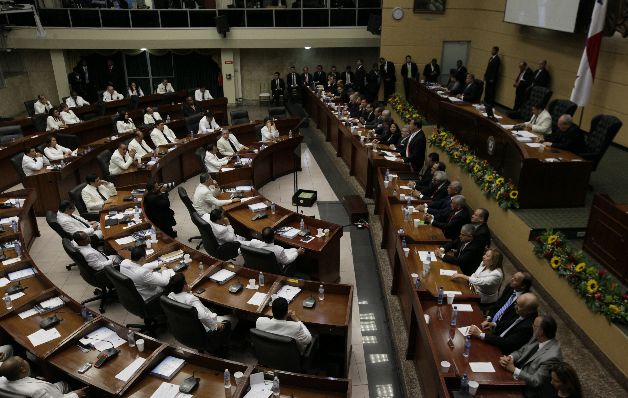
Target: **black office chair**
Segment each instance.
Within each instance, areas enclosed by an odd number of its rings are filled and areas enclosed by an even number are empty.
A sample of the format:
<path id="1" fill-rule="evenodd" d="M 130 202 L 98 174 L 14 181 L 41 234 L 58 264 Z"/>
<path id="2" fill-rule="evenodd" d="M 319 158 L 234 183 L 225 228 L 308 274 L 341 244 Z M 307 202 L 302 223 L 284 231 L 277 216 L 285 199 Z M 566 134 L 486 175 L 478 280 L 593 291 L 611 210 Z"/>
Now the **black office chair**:
<path id="1" fill-rule="evenodd" d="M 9 143 L 14 140 L 23 137 L 23 131 L 19 125 L 15 125 L 13 126 L 8 126 L 0 127 L 0 144 Z"/>
<path id="2" fill-rule="evenodd" d="M 286 119 L 287 117 L 286 107 L 272 107 L 268 109 L 268 114 L 269 118 L 282 119 Z"/>
<path id="3" fill-rule="evenodd" d="M 577 104 L 569 100 L 561 99 L 554 99 L 548 104 L 547 109 L 550 114 L 552 118 L 552 132 L 555 132 L 557 129 L 557 124 L 558 120 L 562 115 L 567 114 L 573 116 L 577 108 Z"/>
<path id="4" fill-rule="evenodd" d="M 195 150 L 195 155 L 199 161 L 201 167 L 204 172 L 207 172 L 207 168 L 205 164 L 206 149 L 204 147 L 200 147 Z"/>
<path id="5" fill-rule="evenodd" d="M 104 179 L 111 182 L 111 176 L 109 172 L 109 165 L 112 154 L 111 150 L 105 150 L 97 155 L 96 159 L 101 172 Z"/>
<path id="6" fill-rule="evenodd" d="M 233 125 L 244 124 L 249 123 L 250 119 L 249 118 L 248 111 L 246 110 L 231 110 L 230 113 L 231 125 Z"/>
<path id="7" fill-rule="evenodd" d="M 214 257 L 224 261 L 231 260 L 238 256 L 238 250 L 240 247 L 240 242 L 228 242 L 221 245 L 217 242 L 210 224 L 203 220 L 199 214 L 196 211 L 190 214 L 193 222 L 201 234 L 202 241 L 201 242 L 207 253 Z"/>
<path id="8" fill-rule="evenodd" d="M 22 179 L 26 176 L 24 171 L 22 167 L 22 162 L 23 158 L 25 155 L 23 152 L 19 152 L 11 157 L 10 160 L 14 168 L 18 174 L 19 175 L 20 175 Z"/>
<path id="9" fill-rule="evenodd" d="M 271 368 L 295 372 L 307 372 L 310 367 L 310 361 L 313 349 L 316 344 L 314 339 L 306 348 L 305 352 L 301 354 L 297 343 L 295 339 L 291 337 L 283 336 L 263 331 L 254 328 L 250 330 L 251 340 L 256 358 L 260 365 Z"/>
<path id="10" fill-rule="evenodd" d="M 123 307 L 128 311 L 144 320 L 144 325 L 138 324 L 127 324 L 126 328 L 135 328 L 152 333 L 157 325 L 163 323 L 164 315 L 159 302 L 160 295 L 155 295 L 144 301 L 142 297 L 137 290 L 132 280 L 114 268 L 112 267 L 106 267 L 105 272 L 115 289 L 119 300 Z"/>
<path id="11" fill-rule="evenodd" d="M 264 126 L 265 125 L 260 124 L 256 124 L 255 127 L 256 134 L 258 141 L 262 141 L 263 137 L 262 138 L 262 133 L 261 131 Z"/>
<path id="12" fill-rule="evenodd" d="M 587 152 L 579 154 L 582 157 L 593 162 L 593 172 L 597 169 L 598 164 L 612 142 L 621 127 L 623 123 L 617 117 L 609 115 L 596 115 L 591 121 L 591 128 L 588 134 L 585 134 L 585 141 L 587 148 Z"/>
<path id="13" fill-rule="evenodd" d="M 39 114 L 32 117 L 32 121 L 35 128 L 37 132 L 45 132 L 47 127 L 47 119 L 48 115 L 44 114 Z"/>
<path id="14" fill-rule="evenodd" d="M 543 107 L 545 107 L 549 101 L 553 93 L 552 91 L 547 88 L 538 86 L 533 86 L 529 91 L 527 99 L 523 103 L 519 112 L 509 112 L 508 114 L 510 118 L 526 121 L 530 120 L 532 116 L 532 106 L 535 104 L 539 104 Z"/>
<path id="15" fill-rule="evenodd" d="M 139 106 L 140 97 L 135 95 L 129 97 L 129 108 L 130 110 L 134 110 L 138 108 Z"/>
<path id="16" fill-rule="evenodd" d="M 78 135 L 72 134 L 67 134 L 57 133 L 56 136 L 57 141 L 59 145 L 66 147 L 71 150 L 73 151 L 77 149 L 80 145 L 80 139 Z"/>
<path id="17" fill-rule="evenodd" d="M 199 130 L 199 126 L 200 120 L 204 117 L 203 113 L 198 113 L 187 117 L 185 117 L 185 121 L 186 129 L 189 132 L 194 132 L 195 135 Z"/>
<path id="18" fill-rule="evenodd" d="M 247 246 L 241 246 L 240 251 L 244 259 L 244 262 L 247 267 L 261 271 L 278 275 L 291 275 L 291 272 L 293 263 L 285 266 L 285 268 L 278 263 L 274 253 L 268 250 Z"/>
<path id="19" fill-rule="evenodd" d="M 35 116 L 34 103 L 38 101 L 36 100 L 26 100 L 28 101 L 24 101 L 24 105 L 27 112 L 28 116 L 32 117 Z"/>
<path id="20" fill-rule="evenodd" d="M 67 233 L 60 225 L 57 220 L 56 212 L 47 209 L 46 214 L 46 221 L 49 226 L 61 237 L 62 241 L 65 239 L 71 240 L 72 238 L 71 234 Z M 75 262 L 72 263 L 65 266 L 67 270 L 71 270 L 71 268 L 77 265 Z"/>
<path id="21" fill-rule="evenodd" d="M 230 328 L 226 327 L 222 330 L 208 333 L 199 319 L 197 310 L 192 306 L 172 300 L 166 296 L 161 296 L 160 303 L 167 320 L 168 329 L 177 341 L 185 346 L 193 348 L 201 352 L 208 352 L 213 353 L 227 346 Z"/>
<path id="22" fill-rule="evenodd" d="M 189 212 L 190 216 L 194 213 L 197 211 L 194 209 L 192 200 L 189 197 L 185 188 L 179 186 L 177 189 L 180 198 Z M 197 236 L 189 237 L 188 242 L 192 242 L 195 240 L 201 240 L 196 247 L 197 251 L 202 245 L 202 236 L 201 235 Z"/>
<path id="23" fill-rule="evenodd" d="M 99 212 L 89 212 L 83 199 L 81 194 L 83 189 L 87 186 L 87 183 L 82 183 L 70 190 L 68 194 L 70 198 L 79 212 L 80 216 L 90 221 L 99 221 Z"/>
<path id="24" fill-rule="evenodd" d="M 82 301 L 81 304 L 84 304 L 98 300 L 101 300 L 99 310 L 102 314 L 106 312 L 105 308 L 108 300 L 111 298 L 113 286 L 111 282 L 107 277 L 104 270 L 96 271 L 90 267 L 78 248 L 74 245 L 70 239 L 64 238 L 61 242 L 66 253 L 78 266 L 82 279 L 90 285 L 96 288 L 93 292 L 94 296 Z"/>

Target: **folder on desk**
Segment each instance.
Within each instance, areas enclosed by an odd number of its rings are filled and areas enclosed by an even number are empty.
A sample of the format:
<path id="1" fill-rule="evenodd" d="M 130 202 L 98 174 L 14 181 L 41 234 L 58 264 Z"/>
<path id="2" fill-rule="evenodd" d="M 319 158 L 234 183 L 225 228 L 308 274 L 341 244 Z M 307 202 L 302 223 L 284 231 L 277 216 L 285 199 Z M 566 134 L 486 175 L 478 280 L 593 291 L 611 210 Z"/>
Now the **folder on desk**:
<path id="1" fill-rule="evenodd" d="M 222 269 L 217 272 L 211 275 L 210 279 L 220 284 L 223 284 L 236 275 L 235 272 L 226 269 Z"/>
<path id="2" fill-rule="evenodd" d="M 167 356 L 156 366 L 152 369 L 151 374 L 162 379 L 171 380 L 178 371 L 185 365 L 185 361 L 183 359 L 171 356 Z"/>
<path id="3" fill-rule="evenodd" d="M 9 273 L 7 276 L 10 281 L 15 281 L 28 278 L 35 275 L 35 271 L 34 268 L 30 267 L 31 268 L 27 268 Z"/>
<path id="4" fill-rule="evenodd" d="M 256 203 L 248 205 L 248 208 L 253 212 L 265 210 L 268 206 L 263 202 L 258 202 L 260 203 Z"/>

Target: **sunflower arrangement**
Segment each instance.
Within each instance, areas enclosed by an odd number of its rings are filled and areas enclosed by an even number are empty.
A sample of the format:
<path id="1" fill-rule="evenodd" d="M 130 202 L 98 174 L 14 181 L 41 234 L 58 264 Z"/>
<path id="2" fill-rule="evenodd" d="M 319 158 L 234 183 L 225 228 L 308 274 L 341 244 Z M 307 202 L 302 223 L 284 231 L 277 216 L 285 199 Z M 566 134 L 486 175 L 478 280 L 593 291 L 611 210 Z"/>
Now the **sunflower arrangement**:
<path id="1" fill-rule="evenodd" d="M 416 120 L 421 118 L 421 116 L 417 110 L 407 101 L 399 96 L 398 94 L 395 94 L 389 98 L 388 103 L 397 114 L 401 117 L 403 121 L 407 123 L 412 120 Z"/>
<path id="2" fill-rule="evenodd" d="M 594 264 L 581 250 L 577 250 L 566 242 L 564 236 L 559 232 L 548 230 L 535 239 L 534 253 L 539 257 L 545 258 L 550 266 L 559 276 L 563 277 L 585 302 L 592 311 L 603 315 L 611 322 L 622 324 L 628 324 L 628 290 L 598 264 Z"/>
<path id="3" fill-rule="evenodd" d="M 429 139 L 430 144 L 444 151 L 448 154 L 450 162 L 456 164 L 467 171 L 483 192 L 488 196 L 496 200 L 501 208 L 519 208 L 518 195 L 519 194 L 516 187 L 511 180 L 506 179 L 500 175 L 489 165 L 488 161 L 483 160 L 476 156 L 470 148 L 456 140 L 453 134 L 443 130 L 438 130 L 433 133 Z"/>

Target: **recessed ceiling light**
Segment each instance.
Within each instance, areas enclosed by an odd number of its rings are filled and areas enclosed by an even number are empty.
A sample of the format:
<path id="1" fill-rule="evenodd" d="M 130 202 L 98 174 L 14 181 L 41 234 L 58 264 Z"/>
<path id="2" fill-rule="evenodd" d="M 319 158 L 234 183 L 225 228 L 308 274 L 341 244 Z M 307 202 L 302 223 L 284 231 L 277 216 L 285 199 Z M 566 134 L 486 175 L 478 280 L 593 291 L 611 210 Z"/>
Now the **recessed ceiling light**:
<path id="1" fill-rule="evenodd" d="M 305 46 L 304 49 L 309 50 L 311 49 L 311 46 Z"/>

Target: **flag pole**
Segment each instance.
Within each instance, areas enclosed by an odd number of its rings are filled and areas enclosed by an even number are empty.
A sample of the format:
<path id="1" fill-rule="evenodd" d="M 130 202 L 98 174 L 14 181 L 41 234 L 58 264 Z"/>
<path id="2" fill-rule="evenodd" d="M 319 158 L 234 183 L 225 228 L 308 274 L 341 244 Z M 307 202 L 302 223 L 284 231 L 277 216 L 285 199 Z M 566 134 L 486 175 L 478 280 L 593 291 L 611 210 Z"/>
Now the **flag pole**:
<path id="1" fill-rule="evenodd" d="M 582 123 L 584 111 L 584 107 L 581 107 L 581 110 L 579 122 L 578 124 L 581 129 L 582 127 Z"/>

